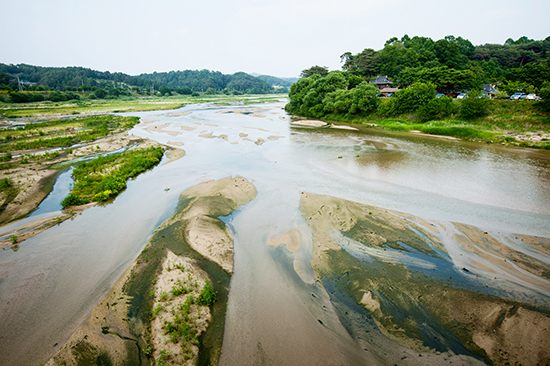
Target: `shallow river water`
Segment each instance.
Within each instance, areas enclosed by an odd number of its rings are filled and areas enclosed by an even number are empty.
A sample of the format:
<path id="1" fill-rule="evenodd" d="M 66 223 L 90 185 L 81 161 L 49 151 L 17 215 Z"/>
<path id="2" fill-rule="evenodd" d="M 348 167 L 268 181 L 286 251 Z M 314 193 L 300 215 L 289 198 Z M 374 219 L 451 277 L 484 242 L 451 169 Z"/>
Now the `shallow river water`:
<path id="1" fill-rule="evenodd" d="M 410 134 L 386 133 L 365 128 L 360 131 L 327 128 L 317 129 L 293 126 L 281 103 L 249 105 L 189 105 L 177 110 L 132 113 L 143 120 L 130 133 L 184 149 L 187 154 L 179 160 L 161 165 L 128 183 L 128 188 L 111 204 L 86 210 L 82 214 L 22 243 L 17 250 L 0 251 L 0 364 L 5 365 L 30 365 L 43 363 L 57 351 L 139 253 L 157 227 L 172 214 L 181 192 L 203 181 L 239 175 L 253 182 L 258 190 L 257 198 L 225 220 L 235 236 L 235 269 L 232 277 L 221 363 L 226 365 L 279 364 L 358 364 L 350 336 L 313 280 L 313 273 L 308 264 L 311 259 L 311 233 L 299 209 L 300 192 L 324 194 L 407 213 L 431 220 L 458 222 L 473 225 L 497 235 L 516 233 L 550 237 L 550 154 L 543 151 L 506 148 Z M 294 254 L 267 245 L 268 239 L 282 235 L 295 228 L 302 234 L 302 247 Z M 288 268 L 289 259 L 299 258 L 300 276 Z M 325 327 L 319 327 L 320 311 L 325 308 L 330 310 L 323 312 Z M 35 216 L 50 214 L 46 207 Z M 65 175 L 59 183 L 67 186 Z"/>

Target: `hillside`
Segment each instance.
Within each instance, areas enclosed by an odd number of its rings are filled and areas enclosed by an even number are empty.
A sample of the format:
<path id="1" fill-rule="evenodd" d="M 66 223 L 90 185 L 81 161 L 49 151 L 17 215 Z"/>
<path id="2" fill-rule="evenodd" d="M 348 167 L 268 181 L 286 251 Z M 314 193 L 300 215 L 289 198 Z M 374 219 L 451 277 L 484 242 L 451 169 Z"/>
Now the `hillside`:
<path id="1" fill-rule="evenodd" d="M 18 91 L 46 91 L 50 90 L 69 91 L 94 91 L 99 88 L 112 90 L 114 88 L 123 91 L 132 91 L 138 93 L 148 94 L 153 90 L 159 91 L 163 94 L 174 91 L 180 94 L 190 94 L 194 92 L 204 92 L 208 90 L 216 92 L 225 91 L 230 91 L 253 93 L 257 94 L 274 92 L 273 88 L 265 81 L 242 72 L 231 75 L 222 74 L 218 71 L 202 70 L 190 70 L 163 72 L 144 73 L 137 76 L 133 76 L 118 72 L 114 73 L 94 70 L 82 67 L 44 67 L 24 64 L 10 65 L 0 63 L 0 89 Z"/>

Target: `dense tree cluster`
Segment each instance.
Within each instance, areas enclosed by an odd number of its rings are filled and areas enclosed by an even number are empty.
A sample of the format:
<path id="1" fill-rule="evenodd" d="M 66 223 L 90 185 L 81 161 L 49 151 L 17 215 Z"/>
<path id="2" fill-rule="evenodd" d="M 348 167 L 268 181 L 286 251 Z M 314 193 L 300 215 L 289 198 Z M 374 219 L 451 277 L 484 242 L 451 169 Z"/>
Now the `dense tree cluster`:
<path id="1" fill-rule="evenodd" d="M 277 92 L 270 84 L 263 80 L 241 72 L 228 76 L 217 71 L 203 70 L 195 70 L 173 71 L 132 76 L 121 73 L 102 72 L 80 67 L 64 67 L 60 68 L 35 66 L 23 64 L 15 65 L 0 64 L 0 90 L 8 90 L 9 98 L 4 97 L 2 101 L 21 102 L 28 102 L 46 100 L 58 101 L 63 100 L 78 99 L 76 94 L 68 95 L 69 92 L 93 92 L 91 98 L 109 98 L 129 95 L 133 92 L 143 95 L 158 92 L 162 95 L 171 95 L 175 93 L 186 95 L 196 92 L 205 92 L 210 89 L 215 92 L 252 93 L 257 94 Z M 54 93 L 65 92 L 60 94 Z"/>
<path id="2" fill-rule="evenodd" d="M 358 83 L 357 77 L 349 72 L 334 71 L 329 73 L 324 77 L 319 74 L 313 74 L 309 77 L 303 77 L 291 86 L 289 95 L 290 101 L 285 108 L 290 113 L 320 118 L 330 114 L 338 114 L 359 115 L 371 113 L 376 110 L 380 101 L 378 97 L 379 91 L 377 87 L 362 80 Z"/>
<path id="3" fill-rule="evenodd" d="M 347 51 L 341 57 L 343 71 L 329 72 L 328 68 L 316 65 L 302 71 L 301 77 L 291 88 L 286 109 L 289 113 L 318 118 L 334 117 L 347 119 L 359 116 L 366 116 L 375 112 L 380 116 L 386 117 L 413 114 L 421 121 L 443 119 L 453 114 L 463 119 L 472 119 L 485 116 L 489 110 L 489 101 L 480 94 L 484 84 L 496 85 L 503 94 L 512 94 L 518 92 L 538 93 L 542 96 L 550 95 L 550 37 L 540 42 L 523 37 L 515 41 L 509 39 L 502 45 L 489 45 L 475 46 L 469 41 L 460 37 L 448 36 L 437 41 L 424 37 L 409 37 L 405 35 L 401 39 L 392 38 L 386 42 L 384 48 L 378 51 L 368 48 L 355 55 Z M 377 75 L 387 75 L 399 89 L 391 98 L 380 98 L 380 89 L 367 81 L 375 79 Z M 456 104 L 450 96 L 436 97 L 437 92 L 453 96 L 463 91 L 468 91 L 468 97 Z M 550 112 L 550 102 L 543 102 L 539 105 Z"/>
<path id="4" fill-rule="evenodd" d="M 540 88 L 545 80 L 550 80 L 550 37 L 538 41 L 523 37 L 516 40 L 508 39 L 503 45 L 489 44 L 475 46 L 468 40 L 458 37 L 451 36 L 435 41 L 428 37 L 410 37 L 406 35 L 399 39 L 395 37 L 388 40 L 383 49 L 377 51 L 368 48 L 355 55 L 348 52 L 341 55 L 342 69 L 367 79 L 376 77 L 376 75 L 387 75 L 401 87 L 405 87 L 415 82 L 429 82 L 435 85 L 439 92 L 480 88 L 483 83 L 499 84 L 501 89 L 514 92 Z"/>

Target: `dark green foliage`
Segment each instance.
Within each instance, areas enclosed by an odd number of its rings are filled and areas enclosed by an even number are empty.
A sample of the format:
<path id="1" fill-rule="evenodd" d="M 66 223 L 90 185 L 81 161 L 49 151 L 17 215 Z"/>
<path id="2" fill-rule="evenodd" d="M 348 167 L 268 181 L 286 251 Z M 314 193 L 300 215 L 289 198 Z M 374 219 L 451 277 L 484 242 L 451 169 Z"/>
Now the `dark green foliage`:
<path id="1" fill-rule="evenodd" d="M 71 206 L 77 206 L 86 204 L 90 202 L 90 200 L 73 194 L 70 194 L 62 200 L 61 205 L 64 208 Z"/>
<path id="2" fill-rule="evenodd" d="M 426 105 L 435 98 L 436 92 L 435 86 L 430 83 L 419 83 L 415 83 L 405 89 L 400 90 L 393 96 L 383 103 L 382 103 L 378 109 L 378 113 L 383 116 L 392 116 L 415 112 Z"/>
<path id="3" fill-rule="evenodd" d="M 3 178 L 1 179 L 0 180 L 0 192 L 4 192 L 3 191 L 12 187 L 13 187 L 13 182 L 8 178 Z"/>
<path id="4" fill-rule="evenodd" d="M 437 91 L 443 93 L 457 92 L 474 88 L 481 88 L 482 86 L 476 77 L 476 73 L 472 70 L 458 70 L 444 66 L 429 68 L 422 67 L 412 68 L 408 68 L 402 71 L 398 77 L 399 83 L 401 87 L 405 87 L 415 82 L 431 83 L 435 86 Z"/>
<path id="5" fill-rule="evenodd" d="M 453 99 L 446 96 L 442 96 L 444 97 L 431 99 L 428 103 L 419 109 L 417 115 L 421 122 L 425 122 L 433 120 L 441 120 L 449 116 L 457 111 L 456 105 L 453 103 Z"/>
<path id="6" fill-rule="evenodd" d="M 300 75 L 301 78 L 305 78 L 310 77 L 314 75 L 319 75 L 323 77 L 327 76 L 329 72 L 327 67 L 323 67 L 316 65 L 302 71 Z"/>
<path id="7" fill-rule="evenodd" d="M 351 115 L 366 115 L 376 110 L 379 102 L 377 95 L 379 91 L 375 86 L 362 81 L 358 84 L 359 80 L 355 77 L 339 71 L 332 71 L 325 77 L 315 74 L 310 77 L 302 78 L 292 85 L 289 95 L 290 101 L 284 108 L 290 113 L 319 118 L 332 114 Z"/>
<path id="8" fill-rule="evenodd" d="M 540 109 L 546 112 L 550 112 L 550 81 L 546 81 L 543 85 L 539 91 L 539 95 L 542 99 L 539 103 L 538 101 L 539 107 Z"/>
<path id="9" fill-rule="evenodd" d="M 97 89 L 94 93 L 97 98 L 102 99 L 106 97 L 107 96 L 107 92 L 103 89 Z"/>
<path id="10" fill-rule="evenodd" d="M 151 147 L 146 149 L 128 151 L 120 154 L 116 154 L 100 157 L 88 162 L 83 163 L 74 169 L 73 174 L 75 183 L 70 195 L 65 198 L 61 203 L 64 208 L 70 205 L 77 205 L 87 203 L 91 201 L 100 202 L 108 200 L 115 197 L 126 188 L 126 184 L 127 180 L 136 176 L 159 163 L 163 154 L 163 149 L 159 147 Z"/>
<path id="11" fill-rule="evenodd" d="M 490 99 L 484 98 L 479 91 L 471 91 L 466 98 L 462 99 L 460 108 L 459 117 L 462 119 L 470 120 L 486 116 L 489 114 Z"/>
<path id="12" fill-rule="evenodd" d="M 271 93 L 275 90 L 265 81 L 242 72 L 231 75 L 226 75 L 217 71 L 203 70 L 195 70 L 173 71 L 132 76 L 121 73 L 102 72 L 80 67 L 43 67 L 23 64 L 15 65 L 0 64 L 0 87 L 9 90 L 17 90 L 16 75 L 22 80 L 34 83 L 29 86 L 25 84 L 22 90 L 41 91 L 51 90 L 46 99 L 57 102 L 71 100 L 77 100 L 81 96 L 73 92 L 94 92 L 87 96 L 91 99 L 115 98 L 125 95 L 131 95 L 130 91 L 149 94 L 151 89 L 159 90 L 162 95 L 170 95 L 172 91 L 188 95 L 195 91 L 206 91 L 209 87 L 216 91 L 229 90 L 251 93 Z M 13 102 L 22 103 L 43 100 L 41 96 L 26 95 L 25 91 L 23 95 L 15 94 Z M 13 101 L 10 97 L 8 101 Z"/>
<path id="13" fill-rule="evenodd" d="M 200 305 L 209 306 L 211 306 L 216 302 L 217 298 L 217 293 L 213 288 L 209 280 L 207 280 L 197 299 L 197 303 Z"/>

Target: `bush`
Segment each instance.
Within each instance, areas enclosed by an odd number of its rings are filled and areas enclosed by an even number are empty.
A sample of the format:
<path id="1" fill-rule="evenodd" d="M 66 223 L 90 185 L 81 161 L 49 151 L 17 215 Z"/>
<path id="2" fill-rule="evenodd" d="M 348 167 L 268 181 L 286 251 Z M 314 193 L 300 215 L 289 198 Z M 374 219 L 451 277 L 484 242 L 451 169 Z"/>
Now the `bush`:
<path id="1" fill-rule="evenodd" d="M 542 99 L 538 104 L 539 108 L 545 112 L 550 112 L 550 81 L 546 81 L 542 86 L 539 91 L 539 95 Z"/>
<path id="2" fill-rule="evenodd" d="M 214 304 L 217 299 L 217 293 L 213 288 L 209 280 L 207 280 L 197 299 L 197 303 L 201 305 L 210 306 Z"/>
<path id="3" fill-rule="evenodd" d="M 64 209 L 67 207 L 72 206 L 76 206 L 85 204 L 89 203 L 89 200 L 85 198 L 82 198 L 76 195 L 70 194 L 62 200 L 61 205 Z"/>
<path id="4" fill-rule="evenodd" d="M 484 98 L 480 91 L 471 91 L 466 98 L 462 99 L 460 108 L 459 117 L 466 120 L 474 119 L 487 116 L 489 113 L 489 109 L 490 99 Z"/>
<path id="5" fill-rule="evenodd" d="M 445 118 L 456 112 L 457 108 L 454 104 L 452 98 L 444 96 L 440 98 L 435 98 L 431 100 L 425 105 L 418 110 L 418 116 L 421 122 L 426 122 L 432 120 L 440 120 Z"/>
<path id="6" fill-rule="evenodd" d="M 434 85 L 430 83 L 419 83 L 414 83 L 406 89 L 399 90 L 392 98 L 396 104 L 396 110 L 397 114 L 401 114 L 413 112 L 426 105 L 435 98 L 436 93 L 436 89 Z"/>

